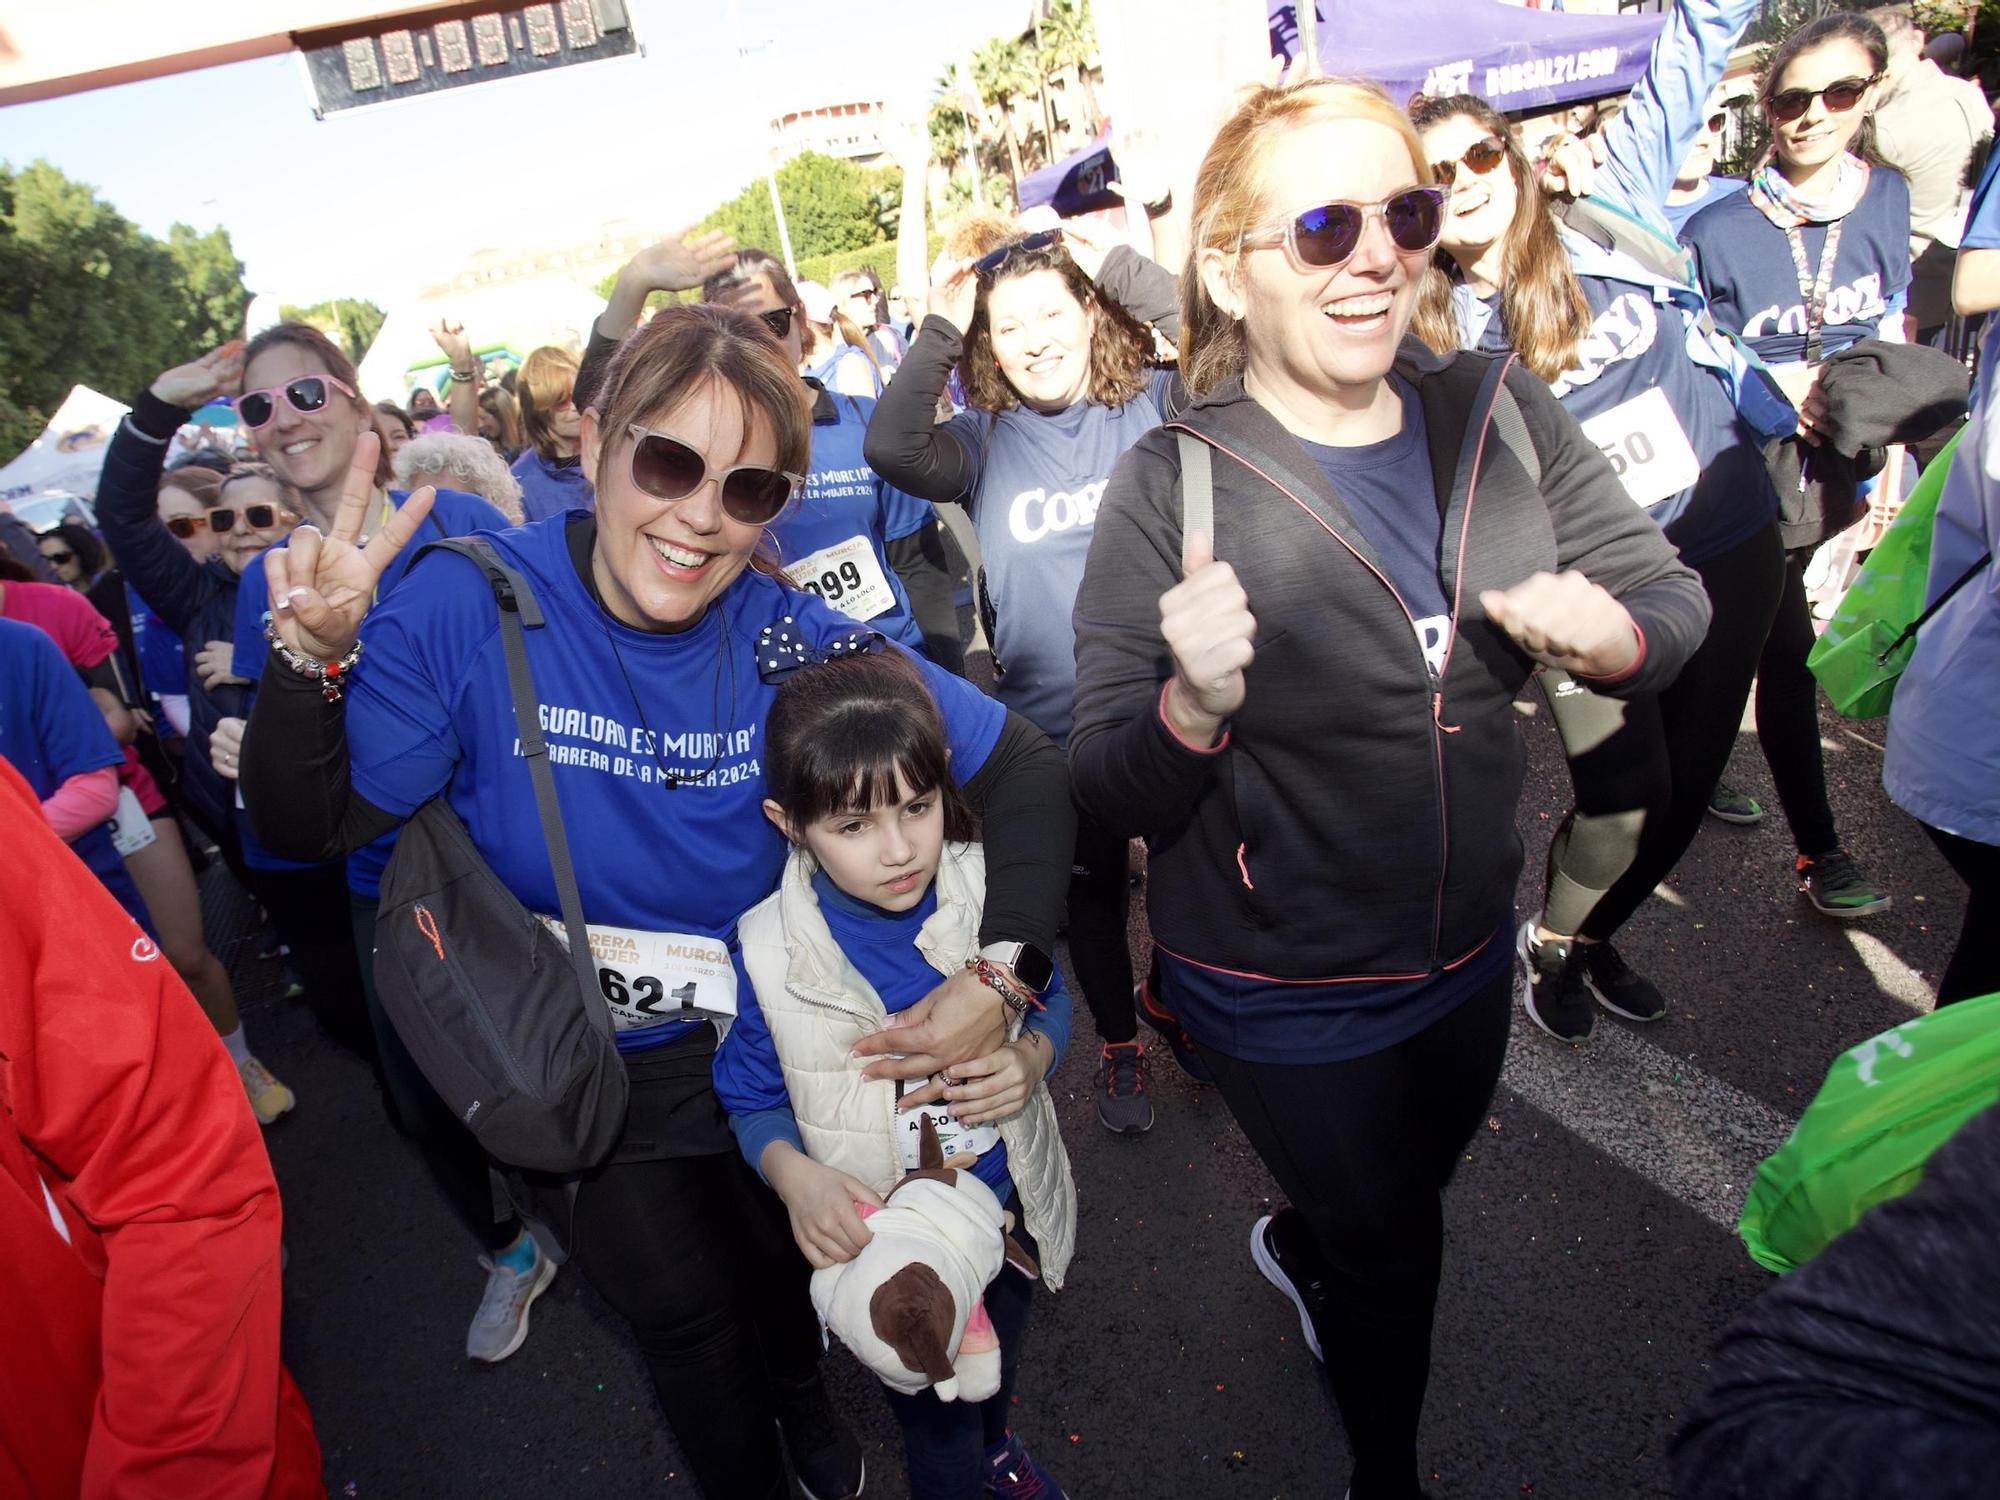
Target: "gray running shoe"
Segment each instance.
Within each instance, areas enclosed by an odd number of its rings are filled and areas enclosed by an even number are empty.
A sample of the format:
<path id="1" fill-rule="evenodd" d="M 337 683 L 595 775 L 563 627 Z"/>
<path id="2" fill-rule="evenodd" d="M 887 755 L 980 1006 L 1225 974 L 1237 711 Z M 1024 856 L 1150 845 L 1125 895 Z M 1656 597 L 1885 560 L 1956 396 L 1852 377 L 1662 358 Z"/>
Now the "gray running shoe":
<path id="1" fill-rule="evenodd" d="M 1155 1112 L 1145 1092 L 1145 1065 L 1143 1044 L 1135 1041 L 1119 1044 L 1103 1044 L 1096 1079 L 1098 1117 L 1104 1126 L 1115 1133 L 1130 1135 L 1142 1134 L 1151 1129 L 1155 1121 Z"/>
<path id="2" fill-rule="evenodd" d="M 1762 821 L 1764 812 L 1760 804 L 1752 797 L 1725 783 L 1719 783 L 1708 799 L 1708 812 L 1720 820 L 1739 826 L 1754 826 Z"/>
<path id="3" fill-rule="evenodd" d="M 527 1270 L 518 1273 L 484 1256 L 479 1259 L 489 1274 L 481 1302 L 468 1331 L 466 1351 L 470 1359 L 493 1363 L 502 1361 L 517 1351 L 528 1335 L 530 1306 L 552 1282 L 559 1267 L 528 1234 L 528 1240 L 535 1250 L 535 1259 Z"/>
<path id="4" fill-rule="evenodd" d="M 1866 916 L 1888 908 L 1892 898 L 1874 887 L 1856 861 L 1843 850 L 1836 849 L 1816 859 L 1799 856 L 1795 867 L 1799 889 L 1821 913 L 1843 920 Z"/>

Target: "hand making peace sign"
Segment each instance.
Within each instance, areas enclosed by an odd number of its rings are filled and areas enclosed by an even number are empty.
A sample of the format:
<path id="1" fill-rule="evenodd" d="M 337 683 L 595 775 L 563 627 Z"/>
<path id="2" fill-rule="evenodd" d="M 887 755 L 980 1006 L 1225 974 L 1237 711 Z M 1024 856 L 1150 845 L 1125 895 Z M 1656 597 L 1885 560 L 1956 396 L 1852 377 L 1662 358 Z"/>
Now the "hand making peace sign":
<path id="1" fill-rule="evenodd" d="M 293 651 L 325 662 L 341 659 L 355 645 L 361 623 L 372 604 L 382 574 L 405 547 L 430 512 L 436 494 L 432 486 L 421 487 L 391 514 L 379 533 L 363 542 L 362 534 L 373 499 L 379 439 L 372 431 L 358 436 L 331 531 L 324 535 L 309 523 L 294 530 L 287 546 L 272 547 L 263 554 L 271 611 L 280 639 Z"/>

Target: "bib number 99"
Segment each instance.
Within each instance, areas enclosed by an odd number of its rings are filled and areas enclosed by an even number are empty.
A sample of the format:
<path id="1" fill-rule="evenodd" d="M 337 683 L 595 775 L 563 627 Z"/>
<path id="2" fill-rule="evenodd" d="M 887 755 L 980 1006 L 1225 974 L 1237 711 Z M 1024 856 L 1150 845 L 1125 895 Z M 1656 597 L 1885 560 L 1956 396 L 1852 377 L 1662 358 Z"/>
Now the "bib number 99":
<path id="1" fill-rule="evenodd" d="M 854 562 L 848 561 L 822 571 L 817 577 L 803 580 L 801 586 L 831 604 L 836 605 L 849 594 L 861 588 L 864 582 L 859 568 Z"/>

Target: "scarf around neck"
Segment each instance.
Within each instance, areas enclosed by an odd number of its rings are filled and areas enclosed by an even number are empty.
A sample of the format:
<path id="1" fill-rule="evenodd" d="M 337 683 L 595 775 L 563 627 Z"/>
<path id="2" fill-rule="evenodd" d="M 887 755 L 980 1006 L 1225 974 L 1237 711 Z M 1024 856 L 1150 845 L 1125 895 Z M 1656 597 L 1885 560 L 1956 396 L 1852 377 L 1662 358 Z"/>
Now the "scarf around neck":
<path id="1" fill-rule="evenodd" d="M 1773 158 L 1756 168 L 1748 191 L 1752 202 L 1777 228 L 1790 230 L 1808 223 L 1830 223 L 1840 220 L 1853 211 L 1865 193 L 1872 175 L 1869 165 L 1849 152 L 1839 159 L 1834 187 L 1822 199 L 1803 196 L 1782 174 Z"/>

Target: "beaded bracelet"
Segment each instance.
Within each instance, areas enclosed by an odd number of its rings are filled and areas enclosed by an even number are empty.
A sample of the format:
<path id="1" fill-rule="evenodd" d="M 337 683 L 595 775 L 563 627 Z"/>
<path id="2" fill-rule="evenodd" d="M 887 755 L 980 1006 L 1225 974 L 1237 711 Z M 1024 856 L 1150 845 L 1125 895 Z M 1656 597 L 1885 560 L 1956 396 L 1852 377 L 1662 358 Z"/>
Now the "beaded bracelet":
<path id="1" fill-rule="evenodd" d="M 997 965 L 984 956 L 966 960 L 965 968 L 974 973 L 981 982 L 998 993 L 1009 1008 L 1018 1016 L 1024 1018 L 1031 1007 L 1038 1010 L 1046 1008 L 1040 998 L 1027 991 L 1016 983 L 1008 980 Z"/>
<path id="2" fill-rule="evenodd" d="M 342 696 L 342 683 L 350 674 L 362 651 L 362 643 L 358 640 L 348 653 L 337 661 L 325 662 L 301 654 L 290 649 L 278 634 L 274 623 L 267 622 L 264 633 L 278 659 L 291 670 L 320 684 L 322 695 L 327 702 L 338 702 Z"/>

